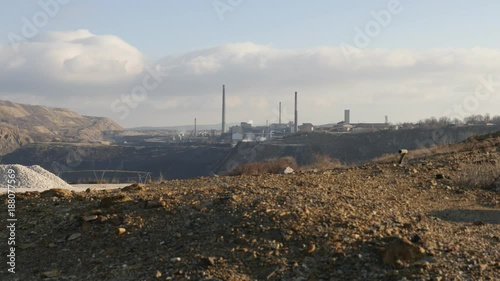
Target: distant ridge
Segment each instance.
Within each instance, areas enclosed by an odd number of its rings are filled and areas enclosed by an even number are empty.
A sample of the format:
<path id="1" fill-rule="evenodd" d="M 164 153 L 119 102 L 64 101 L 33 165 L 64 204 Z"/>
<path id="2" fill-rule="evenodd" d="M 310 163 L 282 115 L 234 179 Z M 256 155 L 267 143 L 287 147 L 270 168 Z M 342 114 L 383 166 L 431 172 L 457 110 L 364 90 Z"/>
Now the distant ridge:
<path id="1" fill-rule="evenodd" d="M 144 126 L 129 128 L 127 128 L 127 130 L 136 131 L 145 131 L 166 130 L 172 130 L 183 131 L 181 130 L 189 131 L 194 129 L 194 124 L 190 125 L 182 125 L 174 126 L 152 127 Z M 220 123 L 218 124 L 197 125 L 197 130 L 220 130 L 222 125 Z M 238 125 L 240 123 L 230 123 L 232 124 L 227 124 L 227 127 Z"/>
<path id="2" fill-rule="evenodd" d="M 124 129 L 109 118 L 100 117 L 84 116 L 68 109 L 15 103 L 10 101 L 0 101 L 0 156 L 8 153 L 28 143 L 35 142 L 49 142 L 53 141 L 64 142 L 84 142 L 99 141 L 103 140 L 103 132 L 108 131 L 120 131 Z"/>

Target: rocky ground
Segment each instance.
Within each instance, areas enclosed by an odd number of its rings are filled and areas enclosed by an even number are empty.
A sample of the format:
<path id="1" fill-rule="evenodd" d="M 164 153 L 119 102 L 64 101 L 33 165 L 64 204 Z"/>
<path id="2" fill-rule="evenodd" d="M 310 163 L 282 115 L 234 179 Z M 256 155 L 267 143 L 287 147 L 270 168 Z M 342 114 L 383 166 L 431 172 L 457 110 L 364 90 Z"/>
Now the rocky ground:
<path id="1" fill-rule="evenodd" d="M 16 274 L 7 272 L 7 233 L 2 226 L 2 254 L 4 261 L 0 280 L 303 280 L 500 280 L 500 183 L 480 187 L 465 185 L 472 167 L 500 172 L 496 152 L 466 151 L 414 159 L 402 166 L 393 163 L 371 164 L 332 170 L 317 170 L 292 174 L 201 178 L 193 180 L 177 180 L 143 186 L 135 185 L 118 190 L 73 192 L 64 189 L 17 194 L 16 250 Z M 6 223 L 7 204 L 1 220 Z"/>

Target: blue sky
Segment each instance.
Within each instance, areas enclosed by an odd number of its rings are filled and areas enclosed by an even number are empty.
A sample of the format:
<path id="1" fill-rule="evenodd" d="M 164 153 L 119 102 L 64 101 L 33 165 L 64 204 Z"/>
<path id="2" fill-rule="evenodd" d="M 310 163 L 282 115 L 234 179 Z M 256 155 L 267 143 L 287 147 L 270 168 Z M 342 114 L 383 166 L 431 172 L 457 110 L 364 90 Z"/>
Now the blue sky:
<path id="1" fill-rule="evenodd" d="M 252 117 L 257 112 L 269 119 L 277 101 L 288 98 L 288 93 L 294 89 L 307 92 L 306 105 L 314 106 L 321 102 L 313 98 L 330 100 L 338 105 L 339 117 L 320 118 L 310 111 L 310 121 L 320 123 L 339 122 L 342 107 L 352 107 L 352 112 L 366 112 L 358 121 L 383 120 L 383 115 L 390 114 L 394 121 L 413 121 L 434 115 L 439 116 L 455 103 L 462 103 L 467 94 L 473 91 L 477 83 L 472 77 L 496 74 L 498 58 L 496 52 L 500 47 L 498 32 L 500 25 L 500 1 L 412 1 L 408 0 L 340 1 L 266 1 L 262 0 L 154 1 L 128 1 L 66 0 L 68 4 L 61 4 L 55 0 L 29 1 L 7 1 L 0 12 L 0 46 L 13 65 L 23 64 L 25 68 L 20 72 L 4 71 L 10 82 L 15 75 L 37 75 L 37 67 L 28 64 L 40 54 L 36 42 L 47 43 L 43 53 L 49 59 L 53 50 L 63 41 L 52 42 L 44 36 L 59 31 L 67 36 L 79 30 L 89 31 L 78 33 L 80 37 L 94 38 L 95 45 L 90 45 L 73 69 L 78 69 L 70 80 L 37 80 L 29 87 L 13 84 L 0 87 L 0 98 L 39 104 L 69 107 L 82 113 L 109 116 L 127 127 L 147 123 L 157 125 L 190 124 L 191 117 L 199 113 L 207 123 L 219 121 L 212 116 L 217 104 L 207 107 L 207 101 L 215 98 L 222 82 L 239 91 L 233 93 L 235 110 L 233 122 L 253 120 L 263 124 L 265 119 Z M 79 71 L 84 67 L 86 71 L 102 66 L 102 61 L 122 61 L 128 58 L 140 69 L 140 64 L 149 65 L 174 63 L 176 67 L 184 72 L 173 72 L 167 86 L 151 91 L 146 99 L 130 110 L 130 117 L 124 118 L 112 110 L 109 105 L 137 82 L 144 73 L 128 65 L 127 76 L 119 77 L 110 74 L 109 85 Z M 358 60 L 347 64 L 338 61 L 335 53 L 342 44 L 355 46 L 356 27 L 363 31 L 374 19 L 373 13 L 388 9 L 389 3 L 396 3 L 403 11 L 392 15 L 389 24 L 369 39 L 369 44 L 362 48 Z M 31 21 L 34 15 L 42 9 L 40 3 L 58 3 L 58 12 L 23 45 L 21 53 L 9 54 L 9 33 L 21 34 L 25 18 Z M 292 69 L 330 60 L 335 65 L 311 67 L 308 73 L 318 72 L 315 78 L 325 72 L 333 76 L 343 75 L 339 68 L 352 67 L 349 78 L 354 82 L 341 86 L 327 82 L 329 76 L 301 81 L 294 87 L 289 85 L 297 82 L 297 76 L 279 74 L 280 69 Z M 411 92 L 413 96 L 421 90 L 423 99 L 414 101 L 415 105 L 427 109 L 413 114 L 395 109 L 392 103 L 373 103 L 399 94 L 386 87 L 392 83 L 394 89 Z M 153 122 L 139 110 L 154 112 L 179 112 L 179 121 Z M 441 64 L 433 65 L 429 58 L 436 57 L 435 49 L 446 50 L 453 63 L 444 71 Z M 379 69 L 389 75 L 393 68 L 394 59 L 401 69 L 395 73 L 409 73 L 404 77 L 373 80 Z M 492 99 L 470 113 L 493 113 Z M 240 53 L 251 54 L 253 61 L 244 62 L 231 60 Z M 232 6 L 221 15 L 214 7 L 214 3 Z M 282 88 L 283 94 L 270 95 L 264 87 Z M 263 87 L 250 87 L 241 81 L 243 76 Z M 492 65 L 483 66 L 473 63 L 478 57 Z M 362 92 L 386 88 L 366 98 Z M 230 69 L 235 78 L 226 80 L 222 74 Z M 435 73 L 441 80 L 424 77 L 427 72 Z M 337 96 L 331 92 L 350 92 L 350 97 Z M 198 85 L 187 91 L 179 90 L 186 84 Z M 95 66 L 82 65 L 91 56 Z M 275 75 L 277 80 L 272 83 L 262 78 Z M 98 99 L 86 98 L 91 92 L 103 98 Z M 106 54 L 114 48 L 127 51 Z M 201 96 L 208 100 L 202 104 L 196 103 Z M 260 65 L 250 66 L 255 60 L 264 62 Z M 161 100 L 160 96 L 165 93 L 169 100 Z M 63 51 L 73 53 L 75 46 Z M 193 71 L 190 76 L 185 76 L 186 70 Z M 281 67 L 268 66 L 269 61 Z M 452 101 L 443 105 L 442 100 Z M 245 106 L 246 111 L 237 107 Z M 458 85 L 457 80 L 465 81 Z"/>
<path id="2" fill-rule="evenodd" d="M 72 0 L 62 8 L 61 14 L 56 17 L 46 26 L 46 30 L 64 31 L 68 30 L 87 29 L 96 34 L 115 34 L 139 49 L 151 59 L 157 59 L 170 54 L 230 43 L 250 41 L 259 44 L 270 45 L 274 47 L 299 49 L 321 46 L 337 46 L 352 39 L 354 35 L 353 26 L 361 27 L 371 19 L 370 11 L 376 11 L 386 8 L 388 1 L 384 0 L 366 1 L 342 1 L 320 0 L 314 2 L 291 0 L 274 1 L 256 0 L 244 0 L 231 11 L 224 13 L 224 20 L 220 19 L 213 5 L 214 1 L 162 1 L 156 0 L 146 1 L 88 0 L 90 1 Z M 470 47 L 479 46 L 496 48 L 500 47 L 500 38 L 496 33 L 500 25 L 500 1 L 418 1 L 400 0 L 404 11 L 395 17 L 390 27 L 384 30 L 384 34 L 372 42 L 372 48 L 405 48 Z M 21 17 L 30 17 L 40 8 L 37 1 L 8 1 L 0 13 L 1 21 L 0 34 L 6 35 L 9 31 L 19 31 L 22 25 Z M 221 0 L 220 3 L 230 3 L 226 0 Z"/>

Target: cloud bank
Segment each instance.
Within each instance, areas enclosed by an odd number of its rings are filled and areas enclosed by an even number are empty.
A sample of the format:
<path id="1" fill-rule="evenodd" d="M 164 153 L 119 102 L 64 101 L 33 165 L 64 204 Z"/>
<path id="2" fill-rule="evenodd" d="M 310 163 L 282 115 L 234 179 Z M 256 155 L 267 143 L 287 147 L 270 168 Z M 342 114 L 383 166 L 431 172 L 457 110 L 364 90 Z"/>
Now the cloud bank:
<path id="1" fill-rule="evenodd" d="M 461 103 L 476 90 L 480 77 L 491 75 L 494 81 L 500 73 L 500 50 L 480 48 L 464 49 L 433 49 L 420 51 L 405 49 L 344 49 L 340 47 L 321 47 L 304 50 L 279 49 L 249 42 L 225 45 L 168 56 L 148 66 L 141 52 L 120 38 L 110 35 L 95 35 L 85 29 L 71 32 L 53 32 L 45 34 L 35 41 L 21 45 L 19 53 L 15 55 L 9 45 L 0 45 L 0 98 L 71 108 L 83 113 L 109 116 L 125 126 L 189 124 L 196 116 L 200 123 L 219 123 L 221 85 L 226 84 L 228 100 L 228 121 L 235 122 L 253 120 L 257 123 L 277 120 L 277 103 L 282 101 L 285 111 L 292 112 L 294 90 L 299 92 L 299 112 L 301 122 L 326 123 L 341 121 L 344 108 L 350 108 L 355 121 L 383 121 L 385 114 L 395 121 L 417 120 L 425 117 L 446 115 L 449 108 Z M 500 100 L 496 93 L 479 103 L 471 114 L 488 112 L 496 114 L 494 105 Z M 156 87 L 149 87 L 136 102 L 127 100 L 149 75 Z M 129 112 L 125 118 L 110 106 L 118 100 L 122 106 L 128 106 Z M 159 69 L 161 76 L 156 80 L 150 69 Z"/>
<path id="2" fill-rule="evenodd" d="M 144 58 L 140 51 L 116 36 L 97 36 L 86 30 L 79 30 L 72 32 L 52 32 L 41 35 L 37 40 L 20 45 L 18 54 L 15 54 L 9 45 L 0 46 L 0 71 L 2 85 L 12 80 L 25 80 L 24 86 L 16 84 L 11 87 L 13 91 L 17 90 L 21 91 L 29 84 L 35 86 L 40 83 L 57 87 L 63 84 L 110 84 L 125 80 L 130 79 L 142 72 L 144 67 Z"/>

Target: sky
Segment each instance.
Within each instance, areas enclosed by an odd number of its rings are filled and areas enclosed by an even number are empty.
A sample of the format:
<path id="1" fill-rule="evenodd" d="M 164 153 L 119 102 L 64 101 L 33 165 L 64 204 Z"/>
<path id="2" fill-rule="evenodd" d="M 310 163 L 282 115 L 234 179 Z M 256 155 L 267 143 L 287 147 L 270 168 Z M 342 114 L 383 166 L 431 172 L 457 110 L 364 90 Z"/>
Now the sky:
<path id="1" fill-rule="evenodd" d="M 226 85 L 227 106 L 226 113 L 228 123 L 251 122 L 258 124 L 278 122 L 278 104 L 282 101 L 283 121 L 293 121 L 294 91 L 298 92 L 299 123 L 327 124 L 342 121 L 344 109 L 351 109 L 351 122 L 384 122 L 386 114 L 392 123 L 420 120 L 431 116 L 461 118 L 474 114 L 499 115 L 500 95 L 500 70 L 499 1 L 442 1 L 380 0 L 362 1 L 236 0 L 174 1 L 27 0 L 23 1 L 4 1 L 0 15 L 0 100 L 67 108 L 85 115 L 109 117 L 124 127 L 187 125 L 197 118 L 198 124 L 216 124 L 221 122 L 221 100 L 222 84 Z"/>

